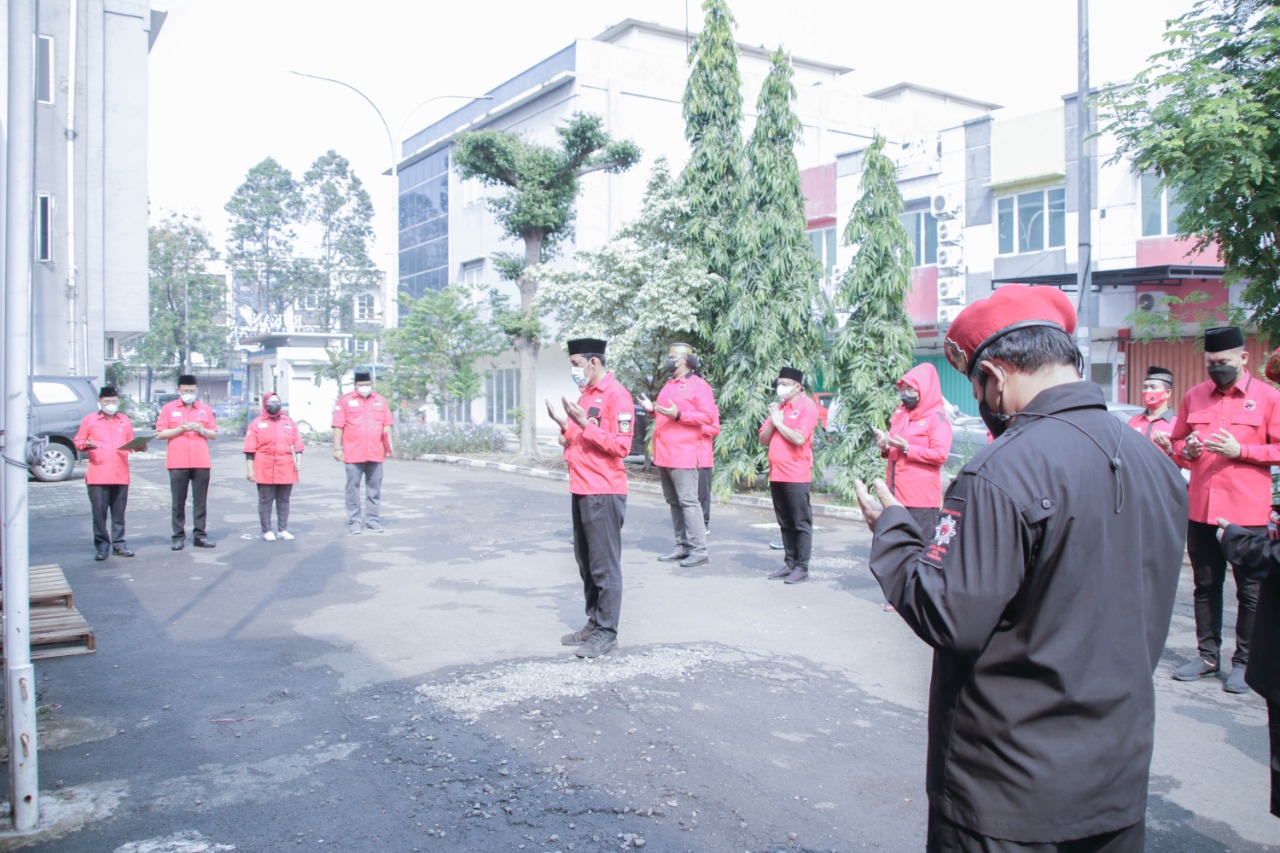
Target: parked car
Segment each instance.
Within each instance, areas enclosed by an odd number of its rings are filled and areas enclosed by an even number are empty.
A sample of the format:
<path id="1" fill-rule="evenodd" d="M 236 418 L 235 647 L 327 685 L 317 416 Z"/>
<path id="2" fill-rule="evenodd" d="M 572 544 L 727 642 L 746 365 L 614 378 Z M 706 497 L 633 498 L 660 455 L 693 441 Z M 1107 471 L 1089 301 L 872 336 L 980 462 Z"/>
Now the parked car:
<path id="1" fill-rule="evenodd" d="M 40 481 L 51 482 L 66 480 L 72 474 L 77 460 L 83 456 L 75 450 L 73 440 L 83 418 L 97 410 L 97 388 L 92 377 L 82 376 L 32 376 L 29 382 L 29 399 L 30 403 L 29 432 L 32 437 L 46 441 L 35 464 L 31 465 L 31 475 Z"/>

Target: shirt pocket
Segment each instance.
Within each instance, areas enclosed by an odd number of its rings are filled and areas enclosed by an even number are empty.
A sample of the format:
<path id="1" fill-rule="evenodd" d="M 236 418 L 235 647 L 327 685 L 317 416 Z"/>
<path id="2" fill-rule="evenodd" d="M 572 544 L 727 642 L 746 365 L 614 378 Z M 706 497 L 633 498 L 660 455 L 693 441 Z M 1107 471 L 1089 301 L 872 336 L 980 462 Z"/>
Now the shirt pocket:
<path id="1" fill-rule="evenodd" d="M 1213 423 L 1214 417 L 1213 412 L 1204 411 L 1190 413 L 1186 418 L 1187 423 L 1194 428 L 1201 427 Z"/>

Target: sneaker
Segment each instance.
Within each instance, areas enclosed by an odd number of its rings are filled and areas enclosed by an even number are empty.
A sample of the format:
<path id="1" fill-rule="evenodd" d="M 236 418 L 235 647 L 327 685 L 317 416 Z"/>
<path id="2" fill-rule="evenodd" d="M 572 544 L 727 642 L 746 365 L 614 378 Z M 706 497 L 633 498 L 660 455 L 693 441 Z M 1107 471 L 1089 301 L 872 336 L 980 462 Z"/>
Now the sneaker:
<path id="1" fill-rule="evenodd" d="M 772 542 L 767 546 L 772 550 L 785 550 L 785 545 L 780 542 Z"/>
<path id="2" fill-rule="evenodd" d="M 594 624 L 589 622 L 581 629 L 561 637 L 561 641 L 562 645 L 571 646 L 582 645 L 595 632 L 596 628 Z"/>
<path id="3" fill-rule="evenodd" d="M 657 560 L 661 562 L 679 562 L 689 557 L 689 553 L 676 550 L 666 556 L 658 557 Z"/>
<path id="4" fill-rule="evenodd" d="M 1175 680 L 1184 681 L 1194 681 L 1207 676 L 1215 674 L 1219 671 L 1218 665 L 1202 659 L 1196 659 L 1180 666 L 1174 671 L 1172 676 Z"/>
<path id="5" fill-rule="evenodd" d="M 574 652 L 578 657 L 590 659 L 600 656 L 614 649 L 617 645 L 616 636 L 601 630 L 597 630 Z"/>
<path id="6" fill-rule="evenodd" d="M 267 531 L 262 534 L 262 539 L 269 542 L 276 540 L 276 534 L 271 531 Z"/>
<path id="7" fill-rule="evenodd" d="M 691 555 L 680 561 L 679 565 L 686 568 L 700 566 L 709 563 L 709 557 L 706 555 Z"/>
<path id="8" fill-rule="evenodd" d="M 361 525 L 357 523 L 353 523 L 348 526 L 348 534 L 358 535 L 362 533 L 363 529 Z"/>
<path id="9" fill-rule="evenodd" d="M 793 572 L 793 566 L 785 565 L 768 575 L 768 579 L 780 579 L 785 578 Z"/>
<path id="10" fill-rule="evenodd" d="M 287 541 L 291 541 L 295 539 L 295 536 L 286 530 L 281 530 L 278 534 L 279 539 Z"/>
<path id="11" fill-rule="evenodd" d="M 809 574 L 807 570 L 798 568 L 794 570 L 784 578 L 784 583 L 789 584 L 795 584 L 804 582 L 808 580 Z"/>
<path id="12" fill-rule="evenodd" d="M 1233 667 L 1225 682 L 1224 691 L 1235 694 L 1244 694 L 1250 692 L 1250 688 L 1245 681 L 1246 665 L 1237 663 Z"/>
<path id="13" fill-rule="evenodd" d="M 372 532 L 377 533 L 384 532 L 385 528 L 378 522 L 374 521 L 366 524 L 366 528 Z"/>

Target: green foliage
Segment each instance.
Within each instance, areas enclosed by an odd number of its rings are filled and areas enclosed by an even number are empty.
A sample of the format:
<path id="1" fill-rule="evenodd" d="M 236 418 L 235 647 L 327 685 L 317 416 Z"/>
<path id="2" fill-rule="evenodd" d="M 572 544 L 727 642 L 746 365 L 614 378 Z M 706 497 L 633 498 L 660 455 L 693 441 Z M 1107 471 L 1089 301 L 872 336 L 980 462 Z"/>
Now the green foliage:
<path id="1" fill-rule="evenodd" d="M 225 207 L 230 225 L 227 259 L 236 279 L 236 306 L 248 309 L 255 318 L 271 315 L 282 315 L 294 296 L 290 285 L 295 233 L 294 226 L 300 215 L 302 203 L 298 185 L 290 172 L 269 156 L 250 170 Z"/>
<path id="2" fill-rule="evenodd" d="M 149 228 L 149 330 L 136 346 L 134 356 L 135 364 L 151 366 L 160 375 L 175 379 L 190 368 L 189 353 L 199 353 L 209 365 L 223 362 L 228 342 L 225 309 L 225 286 L 221 277 L 209 273 L 206 265 L 217 258 L 209 233 L 197 217 L 169 213 L 160 223 Z"/>
<path id="3" fill-rule="evenodd" d="M 609 340 L 608 367 L 631 393 L 645 392 L 654 398 L 668 377 L 660 368 L 668 346 L 674 341 L 687 341 L 697 333 L 699 300 L 715 279 L 687 256 L 680 227 L 687 206 L 678 195 L 665 158 L 655 162 L 639 218 L 622 229 L 617 238 L 601 250 L 578 252 L 575 271 L 545 269 L 537 272 L 544 282 L 538 298 L 538 310 L 548 312 L 559 324 L 561 341 L 581 337 L 597 337 Z"/>
<path id="4" fill-rule="evenodd" d="M 689 209 L 685 217 L 686 241 L 695 260 L 719 278 L 717 284 L 704 296 L 701 334 L 704 340 L 711 340 L 714 318 L 721 316 L 736 298 L 731 286 L 734 263 L 734 239 L 744 200 L 744 148 L 742 136 L 743 106 L 738 48 L 733 31 L 735 20 L 725 0 L 704 0 L 705 26 L 693 42 L 689 56 L 691 68 L 683 98 L 686 139 L 690 146 L 690 156 L 680 179 L 680 192 Z M 713 376 L 719 379 L 719 366 L 713 367 Z"/>
<path id="5" fill-rule="evenodd" d="M 1217 248 L 1226 268 L 1226 281 L 1249 281 L 1242 297 L 1261 335 L 1273 342 L 1280 341 L 1280 185 L 1280 2 L 1274 0 L 1199 0 L 1190 12 L 1168 23 L 1165 34 L 1168 49 L 1151 57 L 1149 66 L 1129 87 L 1109 87 L 1098 101 L 1111 122 L 1105 128 L 1119 140 L 1114 163 L 1124 156 L 1132 158 L 1135 171 L 1157 173 L 1185 207 L 1177 225 L 1180 234 L 1196 237 L 1196 249 Z"/>
<path id="6" fill-rule="evenodd" d="M 896 167 L 884 153 L 885 139 L 877 134 L 865 154 L 860 196 L 854 206 L 844 232 L 844 243 L 855 248 L 854 259 L 837 289 L 834 307 L 838 314 L 848 313 L 848 320 L 836 331 L 826 366 L 829 383 L 840 403 L 832 413 L 829 429 L 843 438 L 824 447 L 823 462 L 836 468 L 834 488 L 844 499 L 852 499 L 854 478 L 869 480 L 883 475 L 884 464 L 870 432 L 872 426 L 884 428 L 897 405 L 896 383 L 911 367 L 911 353 L 916 337 L 904 304 L 910 285 L 911 250 L 908 236 L 900 221 L 905 205 L 896 182 Z"/>
<path id="7" fill-rule="evenodd" d="M 571 236 L 581 177 L 592 172 L 621 173 L 640 159 L 641 151 L 633 142 L 613 140 L 603 129 L 603 119 L 593 114 L 576 113 L 557 129 L 558 147 L 541 146 L 509 131 L 478 131 L 460 135 L 454 143 L 453 158 L 461 178 L 479 180 L 483 185 L 508 188 L 505 194 L 489 200 L 489 205 L 507 235 L 524 242 L 524 261 L 518 265 L 509 260 L 501 266 L 504 276 L 515 280 L 521 297 L 519 324 L 507 317 L 501 324 L 512 335 L 521 370 L 521 454 L 536 457 L 536 369 L 541 333 L 534 304 L 540 282 L 528 272 L 551 255 L 561 242 Z"/>
<path id="8" fill-rule="evenodd" d="M 406 309 L 398 327 L 389 332 L 385 351 L 391 362 L 391 385 L 402 399 L 427 401 L 442 406 L 472 400 L 481 395 L 483 375 L 476 367 L 477 359 L 499 353 L 506 343 L 494 324 L 482 317 L 464 287 L 450 286 L 438 292 L 429 291 L 417 300 L 401 295 L 401 303 Z"/>
<path id="9" fill-rule="evenodd" d="M 328 364 L 313 367 L 313 382 L 316 387 L 322 387 L 326 380 L 332 380 L 337 386 L 339 395 L 345 393 L 345 379 L 360 363 L 362 354 L 351 352 L 341 349 L 326 349 L 325 353 L 328 359 Z"/>
<path id="10" fill-rule="evenodd" d="M 434 423 L 423 425 L 399 425 L 393 428 L 397 453 L 408 458 L 417 458 L 427 454 L 501 453 L 506 451 L 506 430 L 491 425 L 454 423 Z"/>
<path id="11" fill-rule="evenodd" d="M 806 383 L 812 385 L 822 348 L 825 322 L 820 312 L 817 284 L 822 272 L 806 233 L 807 224 L 799 170 L 794 152 L 802 127 L 791 107 L 796 95 L 789 60 L 780 49 L 771 56 L 771 68 L 759 95 L 757 122 L 747 148 L 746 202 L 735 235 L 736 248 L 729 291 L 734 295 L 721 312 L 710 317 L 714 358 L 720 380 L 717 390 L 722 417 L 722 430 L 716 441 L 716 476 L 719 489 L 754 480 L 767 464 L 767 450 L 758 444 L 757 431 L 768 415 L 769 385 L 781 366 L 792 366 L 806 373 Z"/>
<path id="12" fill-rule="evenodd" d="M 1184 297 L 1165 295 L 1159 299 L 1157 310 L 1151 311 L 1136 310 L 1126 316 L 1125 321 L 1130 327 L 1134 339 L 1146 343 L 1160 339 L 1179 341 L 1186 337 L 1198 339 L 1203 337 L 1203 332 L 1213 326 L 1223 325 L 1223 315 L 1227 324 L 1245 326 L 1249 321 L 1247 311 L 1240 305 L 1220 305 L 1210 308 L 1206 304 L 1210 296 L 1202 291 L 1192 291 Z"/>
<path id="13" fill-rule="evenodd" d="M 373 205 L 369 195 L 345 158 L 330 150 L 315 161 L 303 177 L 301 188 L 301 220 L 319 227 L 319 255 L 315 258 L 302 259 L 295 263 L 293 277 L 297 290 L 313 294 L 318 298 L 314 325 L 329 331 L 348 331 L 354 327 L 353 296 L 378 286 L 378 272 L 369 256 L 369 244 L 372 237 Z"/>

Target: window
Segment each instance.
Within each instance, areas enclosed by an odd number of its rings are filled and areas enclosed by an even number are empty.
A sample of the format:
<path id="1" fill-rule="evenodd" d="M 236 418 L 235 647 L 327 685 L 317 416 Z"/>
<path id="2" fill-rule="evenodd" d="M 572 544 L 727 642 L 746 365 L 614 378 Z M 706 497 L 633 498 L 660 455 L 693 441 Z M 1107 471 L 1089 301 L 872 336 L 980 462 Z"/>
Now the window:
<path id="1" fill-rule="evenodd" d="M 370 353 L 376 353 L 377 340 L 358 338 L 353 341 L 353 349 L 355 352 Z"/>
<path id="2" fill-rule="evenodd" d="M 38 35 L 35 47 L 36 55 L 36 100 L 40 103 L 52 104 L 54 100 L 53 69 L 53 40 L 50 36 Z"/>
<path id="3" fill-rule="evenodd" d="M 37 195 L 36 214 L 36 229 L 35 260 L 42 262 L 51 262 L 53 258 L 53 200 L 51 195 Z"/>
<path id="4" fill-rule="evenodd" d="M 450 401 L 444 404 L 437 405 L 437 412 L 440 420 L 453 423 L 470 423 L 470 401 Z"/>
<path id="5" fill-rule="evenodd" d="M 902 214 L 901 221 L 908 235 L 913 256 L 913 267 L 932 265 L 938 263 L 938 220 L 930 211 L 919 211 Z"/>
<path id="6" fill-rule="evenodd" d="M 996 199 L 997 214 L 998 254 L 1011 254 L 1041 251 L 1046 249 L 1065 246 L 1065 188 L 1031 191 Z"/>
<path id="7" fill-rule="evenodd" d="M 1143 173 L 1140 178 L 1141 188 L 1141 205 L 1142 237 L 1178 234 L 1177 221 L 1184 208 L 1183 204 L 1176 199 L 1176 188 L 1161 187 L 1159 177 L 1153 173 Z"/>
<path id="8" fill-rule="evenodd" d="M 482 283 L 483 276 L 485 268 L 485 259 L 479 259 L 462 264 L 461 273 L 461 280 L 463 284 L 469 287 L 474 287 Z"/>
<path id="9" fill-rule="evenodd" d="M 514 425 L 519 407 L 519 368 L 505 368 L 492 370 L 486 380 L 486 421 L 495 424 Z"/>
<path id="10" fill-rule="evenodd" d="M 831 276 L 836 264 L 837 239 L 835 226 L 810 230 L 807 233 L 815 254 L 822 268 L 822 275 L 825 279 Z"/>
<path id="11" fill-rule="evenodd" d="M 302 295 L 297 306 L 302 310 L 317 310 L 320 306 L 320 297 L 318 291 L 312 290 Z"/>
<path id="12" fill-rule="evenodd" d="M 375 319 L 375 300 L 373 294 L 362 294 L 356 297 L 355 310 L 355 320 L 371 320 Z"/>
<path id="13" fill-rule="evenodd" d="M 70 386 L 62 383 L 33 381 L 31 387 L 33 396 L 37 404 L 42 405 L 73 403 L 79 402 L 77 396 Z"/>

